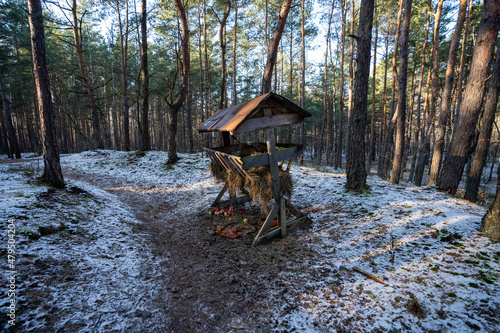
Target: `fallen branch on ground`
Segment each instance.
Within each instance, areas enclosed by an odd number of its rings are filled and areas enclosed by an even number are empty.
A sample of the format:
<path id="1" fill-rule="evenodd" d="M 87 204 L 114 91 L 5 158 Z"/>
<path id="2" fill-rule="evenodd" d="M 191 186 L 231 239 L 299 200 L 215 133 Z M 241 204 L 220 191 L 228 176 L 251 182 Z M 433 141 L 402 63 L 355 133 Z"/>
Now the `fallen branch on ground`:
<path id="1" fill-rule="evenodd" d="M 355 266 L 352 269 L 364 275 L 377 282 L 381 283 L 385 285 L 389 285 L 387 283 L 378 276 L 370 273 L 359 268 Z"/>

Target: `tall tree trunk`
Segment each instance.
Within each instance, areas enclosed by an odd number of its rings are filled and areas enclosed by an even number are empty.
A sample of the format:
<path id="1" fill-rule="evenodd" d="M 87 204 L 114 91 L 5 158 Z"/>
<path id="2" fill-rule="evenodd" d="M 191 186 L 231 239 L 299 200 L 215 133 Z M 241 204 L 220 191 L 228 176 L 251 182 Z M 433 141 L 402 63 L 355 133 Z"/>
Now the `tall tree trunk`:
<path id="1" fill-rule="evenodd" d="M 347 151 L 349 155 L 346 173 L 347 173 L 346 188 L 351 190 L 362 189 L 366 187 L 366 178 L 367 176 L 365 164 L 365 131 L 367 100 L 370 63 L 371 49 L 371 39 L 374 5 L 374 0 L 366 0 L 361 3 L 357 41 L 356 76 L 354 87 L 354 101 L 351 116 L 349 119 L 349 125 L 351 128 L 351 135 L 348 141 L 349 148 Z"/>
<path id="2" fill-rule="evenodd" d="M 429 180 L 427 185 L 434 185 L 437 181 L 441 165 L 442 156 L 444 148 L 445 135 L 449 117 L 453 84 L 455 72 L 456 56 L 459 45 L 461 32 L 462 32 L 465 19 L 465 15 L 467 10 L 467 0 L 460 0 L 460 3 L 457 22 L 455 28 L 451 43 L 448 60 L 446 74 L 445 85 L 443 91 L 439 120 L 435 137 Z"/>
<path id="3" fill-rule="evenodd" d="M 346 15 L 345 0 L 340 0 L 341 7 L 342 23 L 340 50 L 339 90 L 339 115 L 338 128 L 335 159 L 334 167 L 338 169 L 342 167 L 343 136 L 344 118 L 343 114 L 344 106 L 344 61 L 345 35 Z"/>
<path id="4" fill-rule="evenodd" d="M 430 155 L 430 145 L 431 133 L 433 132 L 436 109 L 438 94 L 438 85 L 439 63 L 439 47 L 440 25 L 440 21 L 442 10 L 444 0 L 439 0 L 437 7 L 436 20 L 434 28 L 433 37 L 433 43 L 431 59 L 432 59 L 431 89 L 431 96 L 429 110 L 427 130 L 425 137 L 424 143 L 425 147 L 425 152 L 429 151 Z"/>
<path id="5" fill-rule="evenodd" d="M 227 43 L 225 39 L 226 25 L 227 19 L 229 15 L 231 7 L 231 1 L 227 0 L 226 5 L 226 9 L 220 22 L 219 31 L 219 39 L 221 50 L 221 61 L 222 65 L 221 78 L 221 92 L 219 98 L 219 109 L 223 109 L 227 108 L 227 72 L 226 53 L 226 49 Z"/>
<path id="6" fill-rule="evenodd" d="M 29 23 L 31 35 L 31 45 L 33 56 L 33 70 L 35 81 L 35 85 L 39 110 L 40 128 L 42 143 L 42 147 L 44 158 L 44 170 L 42 178 L 53 186 L 59 188 L 65 187 L 62 171 L 60 166 L 60 162 L 54 118 L 47 63 L 42 10 L 40 0 L 28 0 L 28 9 Z"/>
<path id="7" fill-rule="evenodd" d="M 305 107 L 305 67 L 306 63 L 305 56 L 305 22 L 306 18 L 305 13 L 305 0 L 302 0 L 301 5 L 301 70 L 300 93 L 300 106 L 303 110 Z M 300 127 L 300 144 L 305 147 L 305 135 L 304 122 L 301 122 Z M 298 165 L 302 165 L 304 158 L 304 154 L 301 154 L 298 161 Z"/>
<path id="8" fill-rule="evenodd" d="M 141 37 L 142 41 L 141 46 L 141 70 L 142 92 L 142 117 L 141 124 L 142 122 L 141 141 L 141 150 L 146 151 L 150 150 L 149 119 L 149 82 L 148 59 L 147 48 L 148 50 L 147 33 L 147 0 L 142 0 L 141 17 Z"/>
<path id="9" fill-rule="evenodd" d="M 420 186 L 422 181 L 424 170 L 430 155 L 430 139 L 434 124 L 434 120 L 436 107 L 438 74 L 439 66 L 438 50 L 439 46 L 439 39 L 440 21 L 442 10 L 444 0 L 439 0 L 436 11 L 431 56 L 432 69 L 430 70 L 427 82 L 427 92 L 424 104 L 424 115 L 427 110 L 427 106 L 429 106 L 429 113 L 423 118 L 427 117 L 427 123 L 424 122 L 424 129 L 421 134 L 422 136 L 422 149 L 417 164 L 415 179 L 415 185 Z M 428 98 L 429 86 L 431 90 L 431 95 L 430 104 Z"/>
<path id="10" fill-rule="evenodd" d="M 378 167 L 383 169 L 379 172 L 378 171 L 379 176 L 385 179 L 389 179 L 389 173 L 390 165 L 392 160 L 391 155 L 394 139 L 394 125 L 396 117 L 395 112 L 395 98 L 397 75 L 397 59 L 400 34 L 400 29 L 401 19 L 403 8 L 403 0 L 399 0 L 395 39 L 392 63 L 392 78 L 391 101 L 391 108 L 389 122 L 387 129 L 386 138 L 385 137 L 384 148 L 381 156 L 382 158 L 382 163 L 380 163 Z"/>
<path id="11" fill-rule="evenodd" d="M 171 91 L 167 95 L 166 101 L 169 106 L 169 124 L 167 148 L 168 158 L 167 164 L 175 164 L 179 159 L 177 152 L 176 135 L 177 137 L 177 121 L 178 113 L 186 99 L 188 81 L 190 70 L 189 36 L 188 24 L 184 5 L 182 4 L 181 0 L 173 0 L 181 22 L 182 32 L 181 46 L 182 52 L 182 65 L 178 66 L 182 68 L 181 79 L 178 96 L 174 101 L 172 96 L 175 86 L 175 82 L 173 82 Z"/>
<path id="12" fill-rule="evenodd" d="M 276 63 L 278 49 L 281 38 L 288 14 L 290 10 L 292 0 L 284 0 L 283 4 L 281 8 L 277 24 L 270 44 L 268 50 L 267 54 L 268 54 L 263 76 L 262 83 L 262 94 L 266 93 L 271 92 L 272 76 L 274 67 Z"/>
<path id="13" fill-rule="evenodd" d="M 355 14 L 355 7 L 354 0 L 350 0 L 350 5 L 351 18 L 350 25 L 350 30 L 349 57 L 349 77 L 348 100 L 348 111 L 347 116 L 348 120 L 348 124 L 350 124 L 349 120 L 351 116 L 353 104 L 353 96 L 354 92 L 353 90 L 355 77 L 354 76 L 354 55 L 355 51 L 354 44 Z M 349 159 L 351 155 L 349 151 L 350 144 L 347 144 L 346 151 L 346 163 L 350 164 Z M 348 125 L 346 134 L 348 143 L 350 140 L 351 132 L 352 128 Z"/>
<path id="14" fill-rule="evenodd" d="M 482 117 L 479 135 L 475 152 L 470 171 L 467 178 L 466 185 L 465 199 L 476 202 L 479 188 L 484 166 L 488 155 L 492 130 L 500 88 L 500 43 L 497 43 L 497 49 L 495 62 L 492 75 L 489 84 L 485 99 L 484 111 Z"/>
<path id="15" fill-rule="evenodd" d="M 293 71 L 294 67 L 293 50 L 293 25 L 294 24 L 290 25 L 290 37 L 289 58 L 290 68 L 289 73 L 289 100 L 293 102 Z M 290 143 L 292 140 L 292 126 L 290 125 L 288 126 L 287 127 L 287 141 Z"/>
<path id="16" fill-rule="evenodd" d="M 21 91 L 21 101 L 23 105 L 23 109 L 26 122 L 26 130 L 28 135 L 29 147 L 31 151 L 36 151 L 37 141 L 34 131 L 32 120 L 32 111 L 27 102 L 25 94 L 24 85 L 21 72 L 21 62 L 20 57 L 18 40 L 16 36 L 15 36 L 16 60 L 16 66 L 19 83 L 19 87 Z"/>
<path id="17" fill-rule="evenodd" d="M 5 129 L 7 133 L 9 150 L 10 151 L 10 155 L 15 156 L 16 160 L 21 158 L 21 152 L 16 133 L 14 126 L 13 126 L 9 101 L 8 101 L 6 93 L 1 70 L 0 71 L 0 91 L 2 99 L 3 111 L 2 115 L 3 119 L 2 123 L 5 124 Z"/>
<path id="18" fill-rule="evenodd" d="M 410 172 L 410 180 L 414 180 L 417 167 L 417 157 L 422 154 L 421 141 L 422 137 L 421 114 L 421 104 L 422 88 L 425 69 L 425 65 L 426 51 L 428 42 L 428 38 L 430 25 L 430 20 L 432 5 L 432 0 L 429 0 L 428 8 L 427 13 L 427 19 L 425 36 L 422 51 L 419 82 L 417 96 L 417 106 L 416 123 L 415 144 L 415 148 L 413 152 L 412 163 L 412 172 Z"/>
<path id="19" fill-rule="evenodd" d="M 319 148 L 318 155 L 318 164 L 322 163 L 321 162 L 322 156 L 324 148 L 324 136 L 327 119 L 328 109 L 328 60 L 329 44 L 331 29 L 331 24 L 333 15 L 334 5 L 335 1 L 332 1 L 332 5 L 330 13 L 329 18 L 328 28 L 326 37 L 325 58 L 324 68 L 323 89 L 323 116 L 321 128 Z M 327 160 L 328 162 L 328 155 Z"/>
<path id="20" fill-rule="evenodd" d="M 496 241 L 500 241 L 500 164 L 497 170 L 497 184 L 496 195 L 494 200 L 491 206 L 485 215 L 484 215 L 480 229 L 486 236 Z"/>
<path id="21" fill-rule="evenodd" d="M 406 109 L 407 72 L 408 62 L 408 57 L 409 31 L 411 15 L 412 0 L 406 0 L 401 35 L 402 34 L 400 55 L 399 74 L 399 86 L 396 131 L 396 135 L 393 164 L 391 176 L 391 182 L 395 184 L 399 183 L 400 178 L 403 167 L 404 146 L 405 141 Z"/>
<path id="22" fill-rule="evenodd" d="M 473 0 L 469 0 L 469 9 L 467 13 L 466 21 L 464 31 L 462 43 L 462 48 L 460 61 L 459 78 L 458 77 L 457 92 L 456 105 L 453 120 L 457 119 L 460 112 L 460 106 L 462 101 L 463 91 L 462 87 L 463 87 L 464 74 L 465 70 L 467 45 L 468 34 L 470 23 L 470 19 L 472 15 L 473 11 Z M 453 134 L 455 131 L 454 125 L 453 127 Z M 453 125 L 457 122 L 455 120 Z"/>
<path id="23" fill-rule="evenodd" d="M 125 26 L 126 24 L 125 33 L 124 35 L 123 30 L 123 25 L 121 20 L 120 7 L 119 9 L 120 2 L 117 0 L 116 4 L 116 8 L 118 16 L 120 35 L 121 66 L 122 99 L 123 117 L 123 140 L 122 149 L 126 151 L 130 151 L 130 136 L 129 115 L 128 92 L 127 70 L 128 54 L 128 34 L 129 30 L 128 17 L 128 1 L 125 1 L 126 5 Z"/>
<path id="24" fill-rule="evenodd" d="M 232 77 L 233 85 L 232 100 L 232 104 L 235 105 L 237 104 L 237 65 L 236 61 L 237 51 L 237 41 L 238 19 L 238 7 L 237 0 L 234 0 L 234 7 L 235 17 L 234 21 L 233 38 L 233 48 L 232 50 L 233 54 L 232 65 L 233 73 Z"/>
<path id="25" fill-rule="evenodd" d="M 92 148 L 104 148 L 104 144 L 102 139 L 99 116 L 99 111 L 96 104 L 96 100 L 94 94 L 90 80 L 90 78 L 86 76 L 84 64 L 83 59 L 83 54 L 81 44 L 80 29 L 78 20 L 77 15 L 77 4 L 76 0 L 73 0 L 72 8 L 73 24 L 73 29 L 75 45 L 77 51 L 78 57 L 79 69 L 81 78 L 87 90 L 89 100 L 91 107 L 92 125 L 93 129 L 92 142 Z"/>
<path id="26" fill-rule="evenodd" d="M 207 24 L 207 19 L 206 0 L 203 0 L 203 13 L 204 18 L 203 23 L 204 45 L 204 58 L 203 75 L 203 79 L 205 90 L 205 110 L 206 118 L 210 117 L 211 105 L 210 74 L 209 70 L 210 66 L 209 64 L 208 49 Z M 211 140 L 212 136 L 209 132 L 205 137 L 205 147 L 211 146 Z"/>
<path id="27" fill-rule="evenodd" d="M 202 34 L 201 13 L 202 9 L 200 7 L 202 1 L 198 0 L 198 10 L 197 14 L 198 24 L 198 54 L 200 74 L 199 86 L 200 104 L 199 102 L 200 114 L 200 118 L 199 120 L 202 124 L 205 120 L 205 84 L 206 86 L 205 78 L 205 74 L 204 76 L 205 71 L 203 59 L 202 44 Z M 200 142 L 201 147 L 207 147 L 208 135 L 203 135 L 203 142 Z M 199 127 L 199 122 L 195 125 Z M 199 139 L 199 136 L 196 137 Z"/>
<path id="28" fill-rule="evenodd" d="M 376 28 L 375 33 L 373 65 L 372 82 L 372 110 L 371 115 L 370 138 L 370 142 L 368 158 L 367 171 L 368 175 L 370 172 L 374 154 L 375 144 L 375 122 L 376 108 L 375 104 L 376 100 L 376 58 L 377 54 L 378 32 L 378 21 L 376 21 Z"/>
<path id="29" fill-rule="evenodd" d="M 388 62 L 387 55 L 388 57 L 389 34 L 389 27 L 387 27 L 385 42 L 385 48 L 384 71 L 383 93 L 382 104 L 383 102 L 382 110 L 382 114 L 380 124 L 380 129 L 378 146 L 378 155 L 379 153 L 378 162 L 377 175 L 382 178 L 383 174 L 383 170 L 384 168 L 380 166 L 384 163 L 384 155 L 383 151 L 386 133 L 386 127 L 387 121 L 386 123 L 387 103 L 387 82 Z"/>
<path id="30" fill-rule="evenodd" d="M 438 181 L 438 187 L 442 190 L 452 194 L 456 193 L 470 150 L 470 147 L 475 134 L 475 130 L 480 109 L 482 105 L 485 88 L 493 55 L 498 32 L 500 25 L 500 1 L 496 0 L 485 0 L 482 17 L 479 27 L 472 60 L 471 68 L 463 99 L 459 116 L 456 120 L 458 123 L 452 140 L 450 149 L 445 158 L 442 172 Z"/>

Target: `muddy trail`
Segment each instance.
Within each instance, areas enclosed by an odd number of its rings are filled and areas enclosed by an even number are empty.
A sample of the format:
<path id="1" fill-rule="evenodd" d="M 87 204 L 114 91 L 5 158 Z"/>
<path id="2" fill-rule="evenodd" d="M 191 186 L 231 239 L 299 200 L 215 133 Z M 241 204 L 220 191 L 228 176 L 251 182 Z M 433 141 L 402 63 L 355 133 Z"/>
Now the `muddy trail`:
<path id="1" fill-rule="evenodd" d="M 122 179 L 116 179 L 95 174 L 75 174 L 67 173 L 67 178 L 91 183 L 117 196 L 119 200 L 128 206 L 142 224 L 136 226 L 138 233 L 148 235 L 153 255 L 162 263 L 164 275 L 158 283 L 164 286 L 154 303 L 164 310 L 169 321 L 165 331 L 180 332 L 253 331 L 258 332 L 275 327 L 280 323 L 271 322 L 277 311 L 289 312 L 292 308 L 286 305 L 285 297 L 289 298 L 294 292 L 287 289 L 280 273 L 301 262 L 300 258 L 308 253 L 291 237 L 275 240 L 257 247 L 251 247 L 253 236 L 245 235 L 237 239 L 223 238 L 215 233 L 217 226 L 225 223 L 220 218 L 209 215 L 207 211 L 194 212 L 189 206 L 197 200 L 196 193 L 166 193 L 162 188 L 144 187 L 124 183 Z M 290 260 L 296 261 L 292 266 Z"/>

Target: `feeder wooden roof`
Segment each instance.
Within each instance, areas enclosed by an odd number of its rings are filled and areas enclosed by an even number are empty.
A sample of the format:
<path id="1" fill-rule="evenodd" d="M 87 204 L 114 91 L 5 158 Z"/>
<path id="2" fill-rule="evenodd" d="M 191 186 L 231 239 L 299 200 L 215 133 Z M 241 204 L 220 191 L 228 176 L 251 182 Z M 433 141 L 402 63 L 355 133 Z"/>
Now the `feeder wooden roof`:
<path id="1" fill-rule="evenodd" d="M 285 98 L 274 93 L 267 93 L 251 100 L 219 111 L 201 125 L 198 129 L 199 132 L 209 132 L 213 131 L 228 132 L 235 134 L 248 132 L 267 128 L 301 123 L 306 117 L 310 117 L 311 114 Z"/>

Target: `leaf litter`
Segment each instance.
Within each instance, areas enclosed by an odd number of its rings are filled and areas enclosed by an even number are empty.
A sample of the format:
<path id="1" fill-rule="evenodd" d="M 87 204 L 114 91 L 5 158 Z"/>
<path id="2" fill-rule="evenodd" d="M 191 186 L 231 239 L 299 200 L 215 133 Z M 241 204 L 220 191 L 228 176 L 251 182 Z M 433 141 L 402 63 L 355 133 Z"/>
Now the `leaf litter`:
<path id="1" fill-rule="evenodd" d="M 279 332 L 341 332 L 345 331 L 378 332 L 410 330 L 417 332 L 479 330 L 491 333 L 500 330 L 500 293 L 498 288 L 500 272 L 500 245 L 489 240 L 477 231 L 486 208 L 437 191 L 434 187 L 414 187 L 408 184 L 394 185 L 369 175 L 367 192 L 351 192 L 344 189 L 345 176 L 332 168 L 291 167 L 294 189 L 292 202 L 313 219 L 310 227 L 291 231 L 285 239 L 276 239 L 254 248 L 250 247 L 252 235 L 245 235 L 237 239 L 225 239 L 214 234 L 222 218 L 209 216 L 210 206 L 222 186 L 211 177 L 208 159 L 199 154 L 181 154 L 180 163 L 170 167 L 164 166 L 168 156 L 163 151 L 138 154 L 102 150 L 62 156 L 63 170 L 73 191 L 54 191 L 29 183 L 29 177 L 21 169 L 32 163 L 0 165 L 0 214 L 6 219 L 15 218 L 18 233 L 19 307 L 19 329 L 42 331 L 46 328 L 63 331 L 126 330 L 192 331 Z M 386 286 L 354 271 L 353 266 L 373 274 L 388 282 Z M 259 208 L 246 205 L 246 215 Z"/>

